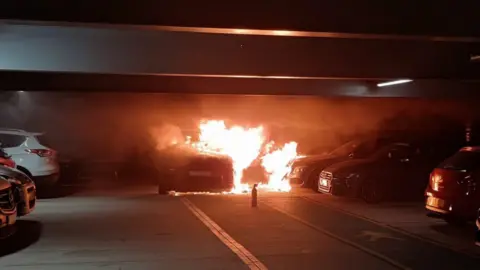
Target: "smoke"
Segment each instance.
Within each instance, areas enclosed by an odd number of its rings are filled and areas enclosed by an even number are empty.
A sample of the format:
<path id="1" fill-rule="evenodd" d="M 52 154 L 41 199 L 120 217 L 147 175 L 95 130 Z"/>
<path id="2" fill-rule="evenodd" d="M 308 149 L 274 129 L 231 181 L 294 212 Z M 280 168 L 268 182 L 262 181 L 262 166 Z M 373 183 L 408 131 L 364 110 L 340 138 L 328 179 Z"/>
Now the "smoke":
<path id="1" fill-rule="evenodd" d="M 127 159 L 133 150 L 140 147 L 142 151 L 151 148 L 161 149 L 173 142 L 182 142 L 186 135 L 195 136 L 199 122 L 203 119 L 221 119 L 226 121 L 227 125 L 239 125 L 247 127 L 263 126 L 268 136 L 267 141 L 273 140 L 280 145 L 292 141 L 298 142 L 298 153 L 306 153 L 327 151 L 353 137 L 374 133 L 388 122 L 407 128 L 411 126 L 412 121 L 432 114 L 450 118 L 462 125 L 469 119 L 475 118 L 478 113 L 475 107 L 464 101 L 390 98 L 323 98 L 311 96 L 249 96 L 227 95 L 192 95 L 124 93 L 98 93 L 94 94 L 76 93 L 37 93 L 25 92 L 31 99 L 27 106 L 17 100 L 3 100 L 0 112 L 0 126 L 24 128 L 28 130 L 46 132 L 51 145 L 63 155 L 100 159 Z M 401 122 L 390 121 L 396 118 L 409 120 Z M 424 124 L 417 124 L 417 128 L 424 128 Z"/>
<path id="2" fill-rule="evenodd" d="M 155 144 L 155 148 L 160 151 L 172 145 L 180 143 L 184 143 L 185 138 L 183 134 L 181 129 L 177 126 L 170 124 L 165 124 L 155 127 L 150 127 L 149 132 Z"/>

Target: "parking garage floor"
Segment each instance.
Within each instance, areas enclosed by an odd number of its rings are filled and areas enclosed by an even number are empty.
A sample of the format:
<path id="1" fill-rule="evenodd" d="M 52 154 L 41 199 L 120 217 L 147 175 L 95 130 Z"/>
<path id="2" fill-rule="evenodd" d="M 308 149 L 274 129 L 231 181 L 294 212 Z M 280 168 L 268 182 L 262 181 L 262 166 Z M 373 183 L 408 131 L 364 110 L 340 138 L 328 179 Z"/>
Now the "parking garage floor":
<path id="1" fill-rule="evenodd" d="M 18 220 L 16 235 L 0 242 L 0 269 L 223 269 L 452 269 L 477 269 L 480 264 L 480 252 L 473 245 L 473 238 L 465 228 L 460 232 L 437 229 L 443 226 L 442 221 L 426 218 L 420 205 L 398 204 L 371 206 L 352 200 L 341 199 L 306 191 L 296 191 L 287 194 L 271 193 L 260 193 L 258 208 L 251 208 L 249 195 L 196 195 L 162 196 L 155 194 L 155 187 L 147 187 L 125 190 L 109 190 L 85 191 L 65 197 L 40 200 L 34 213 Z"/>

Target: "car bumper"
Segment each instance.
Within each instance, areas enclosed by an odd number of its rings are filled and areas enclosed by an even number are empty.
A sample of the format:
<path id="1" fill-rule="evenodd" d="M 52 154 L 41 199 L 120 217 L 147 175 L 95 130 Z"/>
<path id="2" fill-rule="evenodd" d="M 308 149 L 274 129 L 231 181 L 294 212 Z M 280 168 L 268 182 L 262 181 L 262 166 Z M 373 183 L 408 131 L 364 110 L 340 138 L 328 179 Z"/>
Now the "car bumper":
<path id="1" fill-rule="evenodd" d="M 349 188 L 343 184 L 337 179 L 329 179 L 321 178 L 320 176 L 318 186 L 318 191 L 322 193 L 326 193 L 331 194 L 337 196 L 355 196 L 354 192 Z"/>
<path id="2" fill-rule="evenodd" d="M 20 216 L 24 216 L 30 213 L 34 210 L 36 203 L 36 188 L 35 186 L 32 182 L 31 184 L 27 184 L 20 186 L 17 187 L 17 189 L 19 197 L 17 205 L 17 215 Z"/>
<path id="3" fill-rule="evenodd" d="M 464 200 L 458 199 L 446 198 L 430 193 L 432 192 L 427 192 L 426 202 L 425 206 L 427 210 L 439 216 L 453 216 L 465 218 L 474 220 L 473 219 L 475 216 L 477 209 L 474 204 L 465 203 Z"/>
<path id="4" fill-rule="evenodd" d="M 33 179 L 36 185 L 39 186 L 51 186 L 57 183 L 59 178 L 59 173 L 55 173 L 53 174 L 38 176 L 33 176 Z"/>
<path id="5" fill-rule="evenodd" d="M 294 186 L 303 186 L 304 182 L 301 177 L 293 176 L 288 176 L 287 178 L 290 184 Z"/>

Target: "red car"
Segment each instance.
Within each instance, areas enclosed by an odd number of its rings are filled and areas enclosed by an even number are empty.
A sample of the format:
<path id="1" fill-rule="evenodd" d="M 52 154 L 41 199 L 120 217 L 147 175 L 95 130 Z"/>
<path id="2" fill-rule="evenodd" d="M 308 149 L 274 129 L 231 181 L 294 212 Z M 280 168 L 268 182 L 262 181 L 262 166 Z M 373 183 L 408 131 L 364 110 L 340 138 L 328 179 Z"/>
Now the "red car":
<path id="1" fill-rule="evenodd" d="M 468 220 L 473 220 L 480 205 L 480 146 L 473 147 L 465 147 L 447 159 L 436 167 L 431 174 L 429 184 L 425 192 L 427 198 L 426 203 L 426 208 L 433 213 L 442 217 L 448 222 L 458 223 Z"/>

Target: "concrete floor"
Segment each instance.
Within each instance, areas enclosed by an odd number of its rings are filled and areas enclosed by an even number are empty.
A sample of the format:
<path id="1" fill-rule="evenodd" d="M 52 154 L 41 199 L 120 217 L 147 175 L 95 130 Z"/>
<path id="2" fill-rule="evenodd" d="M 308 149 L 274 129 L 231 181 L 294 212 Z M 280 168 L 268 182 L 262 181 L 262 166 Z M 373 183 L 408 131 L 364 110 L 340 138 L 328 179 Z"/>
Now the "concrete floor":
<path id="1" fill-rule="evenodd" d="M 259 208 L 250 208 L 250 198 L 245 195 L 205 195 L 157 196 L 153 187 L 132 190 L 99 191 L 78 193 L 68 197 L 40 200 L 34 213 L 18 221 L 16 234 L 11 238 L 0 242 L 0 269 L 170 269 L 248 269 L 249 267 L 203 223 L 192 212 L 184 203 L 186 199 L 199 209 L 233 239 L 247 250 L 267 268 L 274 269 L 478 269 L 480 260 L 472 255 L 468 255 L 442 246 L 405 233 L 376 220 L 380 214 L 363 212 L 364 206 L 347 201 L 343 204 L 329 196 L 308 193 L 280 194 L 260 194 Z M 398 208 L 394 216 L 398 219 L 403 210 Z M 362 214 L 372 216 L 375 220 L 362 219 Z"/>

